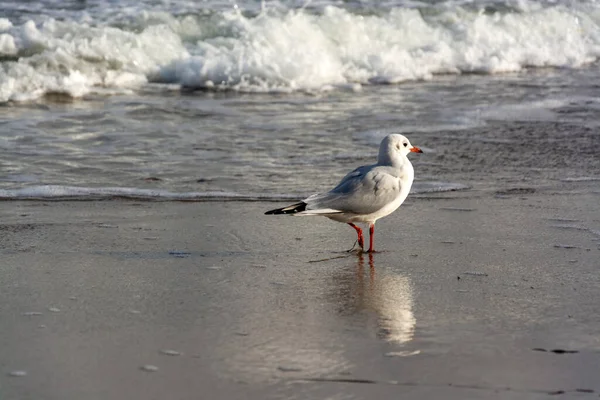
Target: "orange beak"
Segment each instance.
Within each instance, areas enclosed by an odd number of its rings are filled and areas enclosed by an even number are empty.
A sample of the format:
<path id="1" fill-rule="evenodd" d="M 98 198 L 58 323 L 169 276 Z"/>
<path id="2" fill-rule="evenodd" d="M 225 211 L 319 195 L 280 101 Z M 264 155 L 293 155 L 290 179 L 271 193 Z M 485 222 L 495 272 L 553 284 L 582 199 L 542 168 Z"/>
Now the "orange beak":
<path id="1" fill-rule="evenodd" d="M 420 148 L 413 146 L 410 150 L 410 152 L 420 153 L 424 153 L 423 152 Z"/>

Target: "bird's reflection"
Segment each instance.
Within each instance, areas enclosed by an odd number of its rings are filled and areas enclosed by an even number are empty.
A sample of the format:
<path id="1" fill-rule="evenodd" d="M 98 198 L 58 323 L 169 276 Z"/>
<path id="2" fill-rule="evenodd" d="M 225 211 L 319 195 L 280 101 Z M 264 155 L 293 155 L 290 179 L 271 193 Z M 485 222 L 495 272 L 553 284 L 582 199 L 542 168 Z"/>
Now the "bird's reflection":
<path id="1" fill-rule="evenodd" d="M 364 312 L 373 312 L 377 314 L 378 336 L 388 341 L 401 344 L 408 342 L 413 338 L 416 321 L 412 310 L 413 306 L 413 289 L 409 278 L 400 274 L 384 268 L 380 265 L 376 268 L 374 254 L 365 255 L 359 252 L 353 275 L 348 274 L 348 269 L 345 276 L 338 276 L 341 280 L 339 303 L 343 314 L 354 314 Z"/>
<path id="2" fill-rule="evenodd" d="M 364 334 L 382 339 L 391 343 L 400 350 L 386 353 L 401 356 L 416 354 L 403 348 L 413 339 L 415 326 L 413 311 L 413 289 L 409 278 L 401 274 L 400 269 L 376 263 L 389 259 L 383 254 L 346 255 L 327 259 L 334 267 L 330 269 L 318 268 L 290 270 L 297 274 L 288 283 L 271 287 L 266 292 L 250 291 L 241 301 L 228 303 L 228 314 L 222 313 L 233 322 L 232 326 L 227 325 L 228 331 L 219 334 L 213 350 L 222 367 L 214 368 L 227 376 L 241 377 L 245 381 L 260 381 L 282 377 L 328 376 L 351 370 L 357 361 L 348 349 L 356 343 L 364 343 Z M 226 289 L 238 288 L 240 285 L 226 285 Z M 231 330 L 243 335 L 230 335 Z M 323 273 L 329 274 L 323 279 Z M 245 285 L 248 280 L 241 280 Z"/>

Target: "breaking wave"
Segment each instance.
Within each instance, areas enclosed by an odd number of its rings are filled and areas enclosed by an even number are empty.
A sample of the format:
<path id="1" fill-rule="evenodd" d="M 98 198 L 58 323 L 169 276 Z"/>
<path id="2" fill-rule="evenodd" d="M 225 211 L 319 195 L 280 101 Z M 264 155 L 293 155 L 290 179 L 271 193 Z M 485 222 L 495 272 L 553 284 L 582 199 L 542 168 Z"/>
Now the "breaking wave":
<path id="1" fill-rule="evenodd" d="M 371 13 L 328 5 L 316 11 L 302 8 L 268 7 L 259 12 L 249 13 L 236 8 L 220 10 L 196 10 L 178 13 L 166 11 L 114 12 L 104 19 L 91 19 L 88 14 L 68 16 L 62 19 L 51 16 L 24 21 L 16 18 L 0 18 L 0 102 L 32 100 L 48 94 L 59 94 L 74 97 L 96 94 L 128 93 L 153 83 L 168 90 L 179 88 L 257 92 L 327 91 L 336 89 L 359 90 L 364 85 L 429 79 L 438 74 L 484 73 L 489 74 L 518 71 L 533 67 L 560 67 L 577 68 L 597 60 L 600 54 L 600 6 L 591 2 L 574 2 L 563 4 L 522 1 L 519 7 L 468 6 L 450 2 L 414 7 L 398 7 Z"/>
<path id="2" fill-rule="evenodd" d="M 81 187 L 57 185 L 40 185 L 14 189 L 0 189 L 0 200 L 4 201 L 17 200 L 51 200 L 58 201 L 77 200 L 82 201 L 101 200 L 124 199 L 144 201 L 275 201 L 295 201 L 307 197 L 308 194 L 260 194 L 256 193 L 244 194 L 220 191 L 196 192 L 174 192 L 165 190 L 117 187 Z M 455 183 L 433 182 L 416 182 L 412 189 L 413 193 L 430 193 L 463 190 L 468 189 L 468 186 Z"/>

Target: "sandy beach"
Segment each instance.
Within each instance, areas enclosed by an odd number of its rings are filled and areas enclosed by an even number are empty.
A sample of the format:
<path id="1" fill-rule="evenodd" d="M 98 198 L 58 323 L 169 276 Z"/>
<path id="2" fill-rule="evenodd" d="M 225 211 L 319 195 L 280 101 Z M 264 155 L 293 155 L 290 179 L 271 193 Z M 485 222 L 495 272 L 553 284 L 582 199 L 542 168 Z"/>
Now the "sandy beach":
<path id="1" fill-rule="evenodd" d="M 0 204 L 2 252 L 0 299 L 0 397 L 4 400 L 41 399 L 362 399 L 538 399 L 562 393 L 563 398 L 593 398 L 600 392 L 597 372 L 600 365 L 597 306 L 600 223 L 597 212 L 598 193 L 565 194 L 536 191 L 509 190 L 502 192 L 457 192 L 412 197 L 395 214 L 378 222 L 376 244 L 380 251 L 372 256 L 344 253 L 354 241 L 354 232 L 347 226 L 323 219 L 263 216 L 263 212 L 280 203 L 242 202 L 146 202 L 124 201 L 52 202 L 4 202 Z"/>
<path id="2" fill-rule="evenodd" d="M 162 0 L 5 0 L 0 17 L 0 400 L 427 400 L 600 399 L 600 211 L 600 2 L 593 0 L 280 1 Z M 356 238 L 353 228 L 326 219 L 265 215 L 265 211 L 289 205 L 312 194 L 330 190 L 351 170 L 376 162 L 381 139 L 392 133 L 403 134 L 424 153 L 409 155 L 416 176 L 405 204 L 376 224 L 375 255 L 348 253 Z"/>

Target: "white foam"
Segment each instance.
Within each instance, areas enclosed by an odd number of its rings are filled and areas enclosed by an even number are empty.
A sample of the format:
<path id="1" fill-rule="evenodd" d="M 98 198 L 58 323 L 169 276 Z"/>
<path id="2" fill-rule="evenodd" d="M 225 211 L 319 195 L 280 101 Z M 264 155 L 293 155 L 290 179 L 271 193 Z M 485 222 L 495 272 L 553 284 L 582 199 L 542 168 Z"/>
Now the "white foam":
<path id="1" fill-rule="evenodd" d="M 119 187 L 82 187 L 55 185 L 40 185 L 14 189 L 0 189 L 0 200 L 92 200 L 118 198 L 124 198 L 142 200 L 175 201 L 204 201 L 217 200 L 221 201 L 234 200 L 242 201 L 269 200 L 294 200 L 298 198 L 299 194 L 291 195 L 241 194 L 237 193 L 216 191 L 208 192 L 173 192 L 165 190 Z"/>
<path id="2" fill-rule="evenodd" d="M 2 32 L 6 31 L 12 27 L 12 23 L 6 18 L 0 18 L 0 31 Z"/>
<path id="3" fill-rule="evenodd" d="M 138 33 L 130 32 L 108 26 L 94 27 L 82 23 L 64 22 L 49 19 L 38 26 L 32 21 L 13 27 L 0 36 L 0 56 L 19 56 L 19 62 L 6 62 L 0 70 L 0 101 L 24 101 L 33 99 L 48 93 L 61 93 L 76 97 L 81 97 L 99 88 L 99 92 L 106 88 L 128 90 L 142 85 L 165 64 L 176 58 L 187 56 L 187 51 L 176 34 L 163 25 L 150 26 Z"/>
<path id="4" fill-rule="evenodd" d="M 474 72 L 490 74 L 515 71 L 528 67 L 577 67 L 596 60 L 600 52 L 600 36 L 597 32 L 599 15 L 559 6 L 550 8 L 530 7 L 526 12 L 490 15 L 455 7 L 424 18 L 419 10 L 397 8 L 382 16 L 367 16 L 357 15 L 329 5 L 322 15 L 310 15 L 301 11 L 288 11 L 282 15 L 274 12 L 266 12 L 252 19 L 237 12 L 224 14 L 221 29 L 236 32 L 235 37 L 206 39 L 200 43 L 189 58 L 177 60 L 160 71 L 162 79 L 192 87 L 233 89 L 245 91 L 320 90 L 347 83 L 396 83 L 409 80 L 429 79 L 436 74 Z"/>
<path id="5" fill-rule="evenodd" d="M 121 187 L 83 187 L 56 185 L 40 185 L 14 189 L 0 189 L 0 200 L 99 200 L 120 198 L 153 201 L 293 201 L 307 197 L 310 193 L 271 194 L 259 193 L 248 193 L 244 194 L 232 192 L 218 191 L 196 192 L 174 192 L 165 190 Z M 412 188 L 412 193 L 424 193 L 454 191 L 468 189 L 468 186 L 456 183 L 442 182 L 415 182 Z"/>
<path id="6" fill-rule="evenodd" d="M 0 34 L 0 54 L 5 55 L 14 55 L 17 53 L 17 49 L 15 44 L 14 39 L 11 35 L 7 34 L 3 33 L 5 34 Z"/>
<path id="7" fill-rule="evenodd" d="M 61 20 L 38 14 L 34 20 L 23 22 L 0 17 L 0 58 L 19 61 L 3 61 L 0 70 L 0 101 L 23 101 L 56 92 L 78 97 L 93 92 L 108 94 L 136 89 L 150 81 L 216 90 L 222 89 L 257 92 L 360 90 L 361 85 L 429 79 L 436 74 L 481 73 L 489 74 L 516 71 L 531 67 L 578 67 L 594 61 L 600 56 L 600 7 L 590 2 L 572 2 L 567 5 L 521 1 L 512 9 L 491 13 L 462 2 L 448 2 L 435 5 L 413 4 L 408 8 L 397 7 L 372 15 L 361 15 L 336 6 L 327 6 L 307 12 L 303 9 L 287 10 L 280 4 L 265 7 L 259 15 L 249 16 L 238 9 L 223 10 L 214 4 L 214 12 L 208 15 L 197 8 L 149 12 L 136 6 L 117 8 L 95 15 L 56 14 Z"/>

